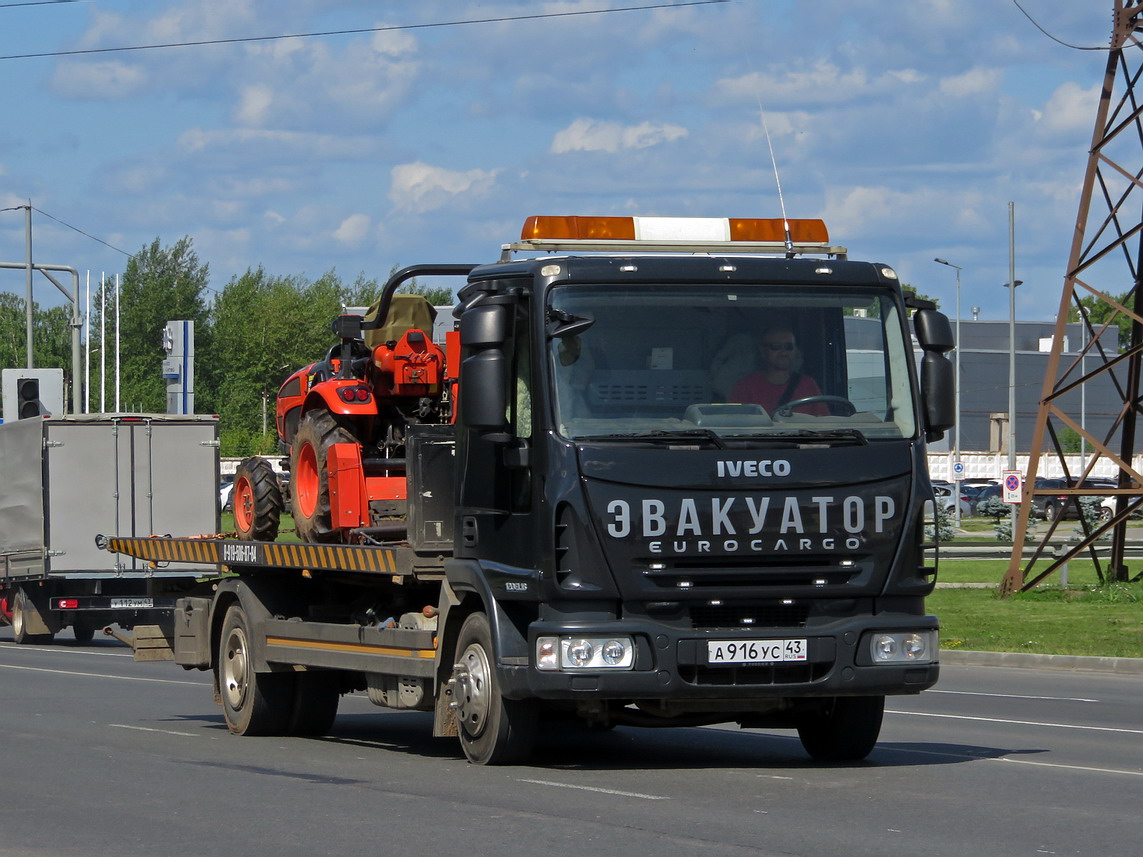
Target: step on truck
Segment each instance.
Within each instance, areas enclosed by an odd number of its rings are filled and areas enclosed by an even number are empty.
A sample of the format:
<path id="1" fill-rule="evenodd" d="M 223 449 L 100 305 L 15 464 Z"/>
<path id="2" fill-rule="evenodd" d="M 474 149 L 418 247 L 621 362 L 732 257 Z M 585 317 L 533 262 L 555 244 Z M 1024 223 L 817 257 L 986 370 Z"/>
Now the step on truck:
<path id="1" fill-rule="evenodd" d="M 113 556 L 97 548 L 96 535 L 135 536 L 163 532 L 218 532 L 218 425 L 215 417 L 138 414 L 59 416 L 38 415 L 0 425 L 0 617 L 9 624 L 16 644 L 47 644 L 69 627 L 77 643 L 90 643 L 98 629 L 116 625 L 121 633 L 169 624 L 176 595 L 193 589 L 198 575 L 218 575 L 217 565 L 187 564 L 160 567 L 125 556 Z M 140 658 L 146 652 L 145 633 L 135 641 Z"/>
<path id="2" fill-rule="evenodd" d="M 935 513 L 924 448 L 952 423 L 951 326 L 933 306 L 905 292 L 891 266 L 849 260 L 819 221 L 648 218 L 534 217 L 493 264 L 416 265 L 393 274 L 369 313 L 337 318 L 330 352 L 286 380 L 277 397 L 277 428 L 289 475 L 289 507 L 301 543 L 277 541 L 285 501 L 267 459 L 246 459 L 235 474 L 235 539 L 106 539 L 103 546 L 154 562 L 216 562 L 228 575 L 179 600 L 166 633 L 172 659 L 187 668 L 211 670 L 229 729 L 243 735 L 320 735 L 332 726 L 341 694 L 358 690 L 379 706 L 432 711 L 434 735 L 457 737 L 471 762 L 493 764 L 526 760 L 538 733 L 577 719 L 593 727 L 737 724 L 745 728 L 793 729 L 816 760 L 860 760 L 877 743 L 886 695 L 919 693 L 938 680 L 938 621 L 923 608 L 936 577 Z M 465 277 L 444 346 L 432 341 L 433 308 L 401 285 L 437 275 Z M 776 401 L 758 400 L 768 368 L 781 363 Z"/>

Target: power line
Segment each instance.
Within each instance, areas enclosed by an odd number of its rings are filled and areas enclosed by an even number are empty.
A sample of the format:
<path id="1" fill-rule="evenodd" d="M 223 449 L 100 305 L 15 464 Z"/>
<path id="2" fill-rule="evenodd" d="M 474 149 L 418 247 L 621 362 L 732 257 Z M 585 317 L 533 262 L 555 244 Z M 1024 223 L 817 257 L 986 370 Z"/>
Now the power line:
<path id="1" fill-rule="evenodd" d="M 68 3 L 81 2 L 81 0 L 24 0 L 24 2 L 14 2 L 0 3 L 0 8 L 9 8 L 48 5 L 53 5 L 63 3 Z"/>
<path id="2" fill-rule="evenodd" d="M 142 45 L 84 49 L 1 56 L 0 60 L 26 59 L 111 53 L 186 47 L 273 41 L 279 40 L 365 34 L 474 25 L 605 14 L 620 12 L 642 11 L 726 3 L 732 0 L 683 0 L 683 2 L 661 3 L 593 10 L 582 10 L 436 22 L 420 24 L 401 25 L 264 36 L 257 36 Z"/>
<path id="3" fill-rule="evenodd" d="M 123 250 L 64 221 L 38 208 L 33 207 L 34 211 L 82 235 L 130 258 L 134 255 Z"/>
<path id="4" fill-rule="evenodd" d="M 1014 5 L 1025 15 L 1031 23 L 1047 37 L 1061 45 L 1075 50 L 1092 51 L 1106 51 L 1111 49 L 1110 46 L 1081 46 L 1072 44 L 1064 41 L 1050 33 L 1033 18 L 1023 7 L 1018 0 L 1013 0 Z"/>

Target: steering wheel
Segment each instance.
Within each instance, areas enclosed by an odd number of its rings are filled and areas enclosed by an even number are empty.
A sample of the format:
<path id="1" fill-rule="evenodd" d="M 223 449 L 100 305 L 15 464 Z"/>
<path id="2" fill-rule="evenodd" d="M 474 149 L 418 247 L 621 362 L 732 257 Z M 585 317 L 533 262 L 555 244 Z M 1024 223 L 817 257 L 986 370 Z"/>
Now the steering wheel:
<path id="1" fill-rule="evenodd" d="M 856 412 L 856 406 L 845 397 L 833 395 L 816 395 L 793 400 L 776 409 L 775 416 L 784 418 L 792 416 L 794 408 L 808 404 L 823 403 L 840 406 L 841 411 L 840 416 L 853 416 Z"/>

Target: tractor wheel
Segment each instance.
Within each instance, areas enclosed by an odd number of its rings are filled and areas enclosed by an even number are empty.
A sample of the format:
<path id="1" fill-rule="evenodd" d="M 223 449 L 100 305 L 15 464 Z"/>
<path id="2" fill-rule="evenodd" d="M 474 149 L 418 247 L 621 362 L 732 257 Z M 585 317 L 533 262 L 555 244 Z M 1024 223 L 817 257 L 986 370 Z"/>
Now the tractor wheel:
<path id="1" fill-rule="evenodd" d="M 242 460 L 236 469 L 232 499 L 235 527 L 240 540 L 273 542 L 277 539 L 281 517 L 284 507 L 284 501 L 277 477 L 268 460 L 255 456 Z"/>
<path id="2" fill-rule="evenodd" d="M 329 447 L 336 443 L 357 443 L 356 439 L 348 430 L 338 425 L 331 415 L 324 411 L 311 411 L 303 417 L 292 443 L 290 492 L 292 510 L 297 534 L 302 541 L 321 542 L 341 541 L 341 530 L 333 526 L 328 481 L 327 456 Z"/>

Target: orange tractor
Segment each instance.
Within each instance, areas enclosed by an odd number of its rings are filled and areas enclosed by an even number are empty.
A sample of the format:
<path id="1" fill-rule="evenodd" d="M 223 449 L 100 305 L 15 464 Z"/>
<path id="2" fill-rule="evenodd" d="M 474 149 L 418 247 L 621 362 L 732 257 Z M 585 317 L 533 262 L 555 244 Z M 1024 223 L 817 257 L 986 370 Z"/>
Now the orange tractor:
<path id="1" fill-rule="evenodd" d="M 448 332 L 444 350 L 432 340 L 435 310 L 422 295 L 396 293 L 397 287 L 416 276 L 466 275 L 474 265 L 414 265 L 393 274 L 365 316 L 341 315 L 331 325 L 338 340 L 323 359 L 296 371 L 282 385 L 277 395 L 276 426 L 281 453 L 288 457 L 290 509 L 301 541 L 353 543 L 403 539 L 405 534 L 406 490 L 405 433 L 410 424 L 448 424 L 453 422 L 457 390 L 457 374 L 448 369 L 459 365 L 459 333 Z M 240 462 L 235 474 L 233 502 L 236 529 L 241 539 L 264 541 L 276 540 L 286 500 L 270 461 L 253 456 Z"/>

